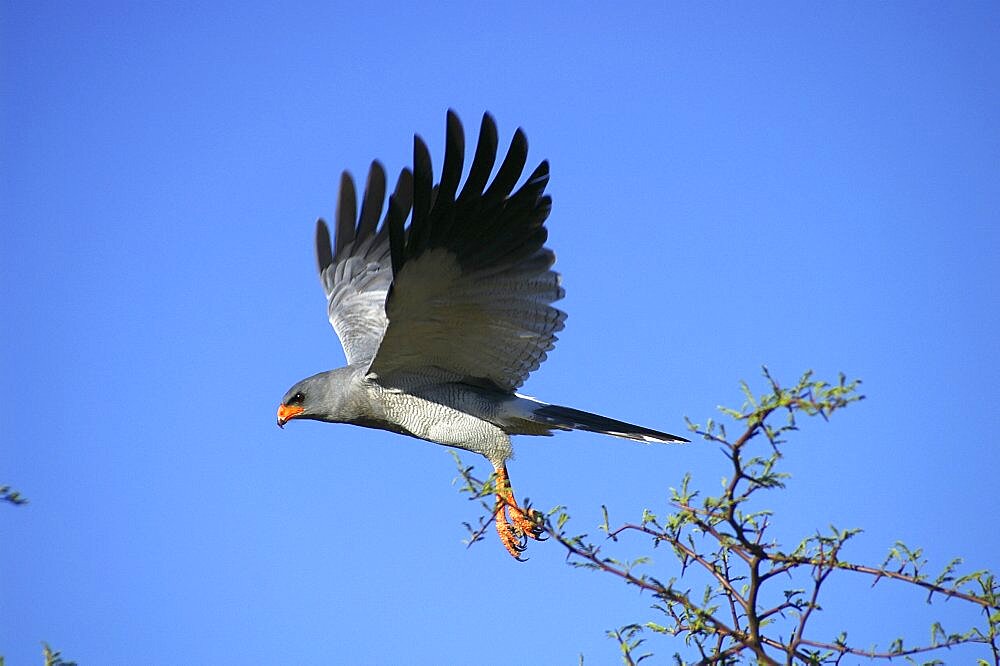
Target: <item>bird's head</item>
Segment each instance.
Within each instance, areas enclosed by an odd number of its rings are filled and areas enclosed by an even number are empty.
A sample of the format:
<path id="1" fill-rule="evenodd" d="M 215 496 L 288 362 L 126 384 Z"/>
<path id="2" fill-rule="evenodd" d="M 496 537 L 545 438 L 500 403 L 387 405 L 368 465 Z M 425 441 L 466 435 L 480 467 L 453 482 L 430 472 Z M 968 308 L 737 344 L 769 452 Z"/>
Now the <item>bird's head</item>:
<path id="1" fill-rule="evenodd" d="M 277 425 L 283 428 L 286 423 L 293 419 L 308 419 L 332 422 L 343 421 L 342 415 L 344 400 L 344 377 L 339 376 L 344 369 L 320 373 L 302 380 L 291 387 L 283 397 L 277 411 Z"/>
<path id="2" fill-rule="evenodd" d="M 286 394 L 278 408 L 277 413 L 277 425 L 282 428 L 290 420 L 297 417 L 304 417 L 305 411 L 306 394 L 296 385 Z"/>
<path id="3" fill-rule="evenodd" d="M 327 373 L 322 373 L 298 382 L 288 390 L 282 399 L 277 411 L 277 425 L 283 428 L 288 421 L 295 418 L 316 419 L 323 420 L 324 412 L 324 404 L 323 399 L 326 395 L 323 379 Z"/>

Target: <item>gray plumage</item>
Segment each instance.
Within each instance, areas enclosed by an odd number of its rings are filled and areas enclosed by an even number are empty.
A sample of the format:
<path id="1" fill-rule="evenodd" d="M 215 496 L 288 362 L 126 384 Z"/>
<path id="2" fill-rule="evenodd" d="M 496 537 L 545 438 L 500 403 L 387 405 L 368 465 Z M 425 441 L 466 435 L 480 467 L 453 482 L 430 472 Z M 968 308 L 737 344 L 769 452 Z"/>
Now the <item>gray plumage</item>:
<path id="1" fill-rule="evenodd" d="M 371 164 L 359 214 L 353 181 L 347 173 L 342 176 L 333 246 L 326 223 L 318 221 L 316 237 L 320 276 L 328 302 L 328 317 L 342 344 L 349 365 L 302 380 L 286 392 L 279 410 L 279 426 L 296 417 L 385 429 L 485 455 L 498 470 L 512 454 L 510 434 L 549 435 L 555 430 L 581 429 L 640 441 L 685 442 L 684 438 L 578 410 L 545 403 L 514 393 L 553 347 L 567 315 L 551 305 L 565 295 L 553 266 L 555 254 L 544 246 L 551 199 L 543 193 L 550 173 L 544 160 L 515 192 L 527 159 L 527 140 L 519 128 L 492 182 L 489 177 L 496 162 L 498 141 L 495 121 L 485 114 L 466 184 L 459 190 L 465 152 L 463 128 L 454 112 L 448 112 L 445 156 L 440 180 L 435 187 L 429 151 L 419 135 L 414 139 L 414 171 L 402 170 L 382 219 L 387 177 L 378 161 Z"/>

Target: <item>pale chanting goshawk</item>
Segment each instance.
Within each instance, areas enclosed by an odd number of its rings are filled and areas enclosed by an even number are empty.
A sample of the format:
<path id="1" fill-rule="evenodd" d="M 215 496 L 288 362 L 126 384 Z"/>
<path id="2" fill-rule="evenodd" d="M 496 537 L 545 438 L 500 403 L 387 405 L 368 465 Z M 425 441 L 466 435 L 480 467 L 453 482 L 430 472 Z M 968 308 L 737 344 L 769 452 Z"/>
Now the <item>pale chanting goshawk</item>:
<path id="1" fill-rule="evenodd" d="M 434 186 L 430 154 L 422 138 L 414 136 L 414 171 L 402 170 L 380 225 L 386 187 L 385 169 L 376 161 L 371 166 L 359 212 L 353 178 L 346 172 L 341 176 L 334 247 L 325 221 L 318 220 L 316 234 L 317 256 L 330 321 L 343 346 L 348 366 L 314 375 L 295 384 L 283 397 L 277 415 L 279 427 L 295 417 L 378 428 L 482 454 L 494 466 L 497 497 L 494 519 L 501 542 L 515 558 L 523 551 L 527 537 L 540 538 L 539 517 L 518 507 L 511 488 L 505 462 L 512 456 L 511 435 L 551 435 L 553 430 L 585 430 L 643 442 L 687 442 L 682 437 L 519 395 L 516 391 L 552 349 L 567 315 L 550 305 L 564 296 L 558 273 L 551 269 L 556 255 L 544 245 L 551 198 L 543 193 L 550 175 L 544 160 L 515 192 L 527 158 L 527 140 L 519 128 L 495 177 L 489 182 L 497 156 L 498 136 L 494 119 L 484 114 L 473 162 L 464 185 L 459 192 L 465 150 L 463 128 L 455 112 L 448 111 L 445 155 L 440 182 Z M 411 223 L 403 226 L 412 209 Z"/>

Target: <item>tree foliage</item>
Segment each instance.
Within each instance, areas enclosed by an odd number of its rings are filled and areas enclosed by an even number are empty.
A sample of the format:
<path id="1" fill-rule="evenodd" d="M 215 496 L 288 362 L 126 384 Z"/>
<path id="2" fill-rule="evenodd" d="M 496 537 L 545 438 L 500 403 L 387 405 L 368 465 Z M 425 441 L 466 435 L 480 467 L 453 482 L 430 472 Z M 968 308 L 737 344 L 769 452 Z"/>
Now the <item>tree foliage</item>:
<path id="1" fill-rule="evenodd" d="M 60 651 L 52 649 L 47 643 L 43 643 L 43 648 L 44 666 L 77 666 L 76 662 L 67 661 L 63 660 L 62 656 Z"/>
<path id="2" fill-rule="evenodd" d="M 6 485 L 0 485 L 0 501 L 15 505 L 23 505 L 29 501 L 17 491 Z"/>
<path id="3" fill-rule="evenodd" d="M 756 397 L 746 383 L 740 383 L 745 401 L 740 409 L 719 408 L 737 426 L 731 436 L 724 423 L 709 419 L 703 426 L 689 421 L 689 429 L 704 440 L 719 445 L 728 469 L 720 495 L 701 496 L 687 474 L 671 493 L 671 506 L 664 512 L 645 511 L 637 520 L 613 527 L 604 506 L 603 541 L 567 531 L 571 520 L 565 507 L 557 507 L 545 514 L 532 510 L 544 533 L 565 549 L 571 566 L 610 575 L 653 596 L 656 620 L 622 626 L 607 633 L 618 643 L 625 664 L 636 664 L 650 657 L 646 642 L 653 636 L 672 637 L 675 664 L 842 664 L 845 658 L 875 660 L 905 659 L 912 663 L 941 664 L 937 657 L 944 649 L 966 644 L 981 647 L 980 664 L 1000 666 L 1000 596 L 995 575 L 986 570 L 961 573 L 958 557 L 936 574 L 929 573 L 922 551 L 897 542 L 879 565 L 854 562 L 846 553 L 848 543 L 862 530 L 833 528 L 804 537 L 794 548 L 786 549 L 770 534 L 774 513 L 758 506 L 762 493 L 782 490 L 789 476 L 780 470 L 783 451 L 801 416 L 825 419 L 865 397 L 858 392 L 860 382 L 841 375 L 835 384 L 818 381 L 807 371 L 792 388 L 783 388 L 764 368 L 768 391 Z M 823 592 L 846 576 L 861 577 L 875 584 L 885 578 L 919 592 L 929 603 L 942 598 L 977 609 L 978 622 L 959 631 L 946 631 L 939 621 L 932 624 L 927 641 L 917 644 L 906 643 L 899 637 L 882 646 L 864 647 L 850 640 L 845 631 L 832 638 L 818 637 L 812 629 Z M 627 559 L 605 553 L 628 535 L 641 537 L 651 549 L 666 547 L 676 560 L 665 577 L 647 573 L 651 560 L 648 553 Z M 493 511 L 494 480 L 480 481 L 458 461 L 463 490 L 482 503 L 486 513 L 475 528 L 468 524 L 470 545 L 482 539 Z"/>
<path id="4" fill-rule="evenodd" d="M 47 643 L 43 642 L 42 644 L 43 652 L 43 662 L 44 666 L 77 666 L 76 662 L 67 661 L 63 660 L 60 651 L 52 649 Z M 3 656 L 0 656 L 0 666 L 4 666 L 5 660 Z"/>

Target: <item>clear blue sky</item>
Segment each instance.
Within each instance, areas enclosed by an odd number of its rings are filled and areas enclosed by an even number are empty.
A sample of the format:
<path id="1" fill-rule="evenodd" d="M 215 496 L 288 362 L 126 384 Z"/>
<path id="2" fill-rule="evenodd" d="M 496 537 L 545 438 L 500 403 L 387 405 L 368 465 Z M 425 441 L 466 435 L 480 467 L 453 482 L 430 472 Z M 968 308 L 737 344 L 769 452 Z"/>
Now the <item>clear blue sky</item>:
<path id="1" fill-rule="evenodd" d="M 12 666 L 38 663 L 43 639 L 82 664 L 271 663 L 574 663 L 618 660 L 605 629 L 658 618 L 649 599 L 606 578 L 568 568 L 556 544 L 532 544 L 527 565 L 513 562 L 494 537 L 466 550 L 462 523 L 479 515 L 452 484 L 456 469 L 446 448 L 382 432 L 310 422 L 275 428 L 276 403 L 293 381 L 343 363 L 313 267 L 314 218 L 332 213 L 341 169 L 359 174 L 377 157 L 393 172 L 410 162 L 413 131 L 423 134 L 440 166 L 446 108 L 454 107 L 472 132 L 485 109 L 496 116 L 504 144 L 519 124 L 528 132 L 531 162 L 552 161 L 550 238 L 566 288 L 567 327 L 549 360 L 524 388 L 528 394 L 678 433 L 686 415 L 702 423 L 720 404 L 739 405 L 738 379 L 758 387 L 761 363 L 788 383 L 809 367 L 831 380 L 839 370 L 864 379 L 868 399 L 824 425 L 809 423 L 788 450 L 789 490 L 765 503 L 778 511 L 776 533 L 790 543 L 832 523 L 866 528 L 847 555 L 877 564 L 896 539 L 923 546 L 935 567 L 960 554 L 971 568 L 1000 568 L 996 502 L 1000 413 L 993 404 L 1000 381 L 1000 7 L 995 3 L 862 3 L 617 6 L 601 11 L 538 2 L 491 11 L 465 6 L 359 9 L 360 4 L 4 2 L 0 14 L 0 292 L 0 479 L 31 498 L 24 508 L 0 506 L 0 651 Z M 511 470 L 516 492 L 543 507 L 568 504 L 577 531 L 595 534 L 603 502 L 621 522 L 660 509 L 686 470 L 710 492 L 727 469 L 712 445 L 647 446 L 581 433 L 518 440 Z M 954 628 L 967 615 L 882 584 L 872 593 L 862 584 L 830 597 L 820 638 L 846 627 L 865 644 L 902 634 L 923 641 L 933 617 Z M 659 551 L 649 573 L 669 579 L 677 564 Z M 653 643 L 663 661 L 680 645 Z M 465 456 L 485 476 L 485 461 Z"/>

